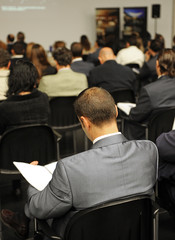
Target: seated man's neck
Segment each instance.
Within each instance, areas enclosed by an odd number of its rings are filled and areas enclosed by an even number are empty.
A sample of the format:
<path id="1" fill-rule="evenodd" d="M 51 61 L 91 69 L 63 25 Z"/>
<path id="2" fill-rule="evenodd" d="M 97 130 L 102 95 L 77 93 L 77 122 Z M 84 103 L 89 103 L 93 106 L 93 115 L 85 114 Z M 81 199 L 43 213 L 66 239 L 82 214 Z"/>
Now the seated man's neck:
<path id="1" fill-rule="evenodd" d="M 60 70 L 66 69 L 70 69 L 70 65 L 62 66 L 63 65 L 58 65 L 57 68 L 58 72 Z"/>

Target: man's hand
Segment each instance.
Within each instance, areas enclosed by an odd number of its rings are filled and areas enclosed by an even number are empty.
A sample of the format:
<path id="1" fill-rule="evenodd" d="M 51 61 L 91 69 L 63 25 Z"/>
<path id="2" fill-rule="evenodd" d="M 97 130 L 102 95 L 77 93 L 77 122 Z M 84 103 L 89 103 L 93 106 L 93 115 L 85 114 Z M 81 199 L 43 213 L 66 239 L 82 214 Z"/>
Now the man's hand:
<path id="1" fill-rule="evenodd" d="M 34 165 L 38 165 L 38 161 L 33 161 L 29 164 Z"/>

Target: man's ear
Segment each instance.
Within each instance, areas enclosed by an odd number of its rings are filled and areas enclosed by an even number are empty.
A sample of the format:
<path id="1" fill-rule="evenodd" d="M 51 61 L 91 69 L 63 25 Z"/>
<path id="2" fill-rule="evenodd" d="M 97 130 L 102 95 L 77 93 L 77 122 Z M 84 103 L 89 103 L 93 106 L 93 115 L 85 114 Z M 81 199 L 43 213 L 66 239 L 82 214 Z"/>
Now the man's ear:
<path id="1" fill-rule="evenodd" d="M 87 118 L 83 116 L 82 116 L 79 118 L 80 122 L 81 123 L 83 128 L 89 128 L 90 125 L 89 122 L 88 118 Z"/>
<path id="2" fill-rule="evenodd" d="M 98 59 L 101 65 L 102 63 L 103 65 L 103 61 L 101 57 L 98 57 Z"/>
<path id="3" fill-rule="evenodd" d="M 118 109 L 116 105 L 115 104 L 116 114 L 116 119 L 118 116 Z"/>

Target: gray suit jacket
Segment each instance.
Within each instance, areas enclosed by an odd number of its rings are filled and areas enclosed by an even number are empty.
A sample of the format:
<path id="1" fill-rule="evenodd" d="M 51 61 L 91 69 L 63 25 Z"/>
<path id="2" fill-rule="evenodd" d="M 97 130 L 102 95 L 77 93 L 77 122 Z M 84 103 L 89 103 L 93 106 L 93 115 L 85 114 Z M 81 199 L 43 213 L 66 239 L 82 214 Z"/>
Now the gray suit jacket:
<path id="1" fill-rule="evenodd" d="M 72 210 L 79 210 L 87 208 L 103 202 L 123 197 L 141 194 L 152 194 L 157 176 L 157 149 L 153 142 L 147 141 L 129 141 L 121 134 L 111 136 L 97 141 L 90 150 L 72 156 L 58 161 L 58 162 L 51 181 L 43 191 L 38 192 L 35 188 L 29 187 L 28 193 L 29 197 L 28 205 L 26 207 L 26 215 L 31 215 L 41 219 L 59 218 Z"/>

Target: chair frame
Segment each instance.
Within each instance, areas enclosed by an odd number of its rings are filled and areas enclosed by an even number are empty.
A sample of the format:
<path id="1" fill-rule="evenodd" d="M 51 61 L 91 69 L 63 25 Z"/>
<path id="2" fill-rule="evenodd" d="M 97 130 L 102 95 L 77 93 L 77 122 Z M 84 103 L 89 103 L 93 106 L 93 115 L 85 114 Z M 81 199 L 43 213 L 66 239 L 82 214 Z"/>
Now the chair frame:
<path id="1" fill-rule="evenodd" d="M 155 121 L 164 114 L 171 114 L 171 112 L 174 116 L 175 119 L 175 107 L 168 107 L 166 108 L 159 108 L 153 111 L 148 121 L 148 123 L 139 123 L 133 120 L 128 119 L 128 116 L 124 115 L 122 115 L 122 132 L 124 132 L 124 125 L 125 121 L 131 123 L 136 126 L 143 127 L 145 130 L 145 139 L 150 140 L 154 142 L 156 141 L 156 139 L 161 133 L 170 131 L 171 129 L 172 131 L 172 127 L 168 127 L 168 125 L 164 123 L 164 125 L 163 126 L 166 126 L 166 130 L 164 127 L 162 127 L 162 129 L 159 134 L 154 137 L 152 135 L 152 125 L 154 122 Z M 173 127 L 173 123 L 172 121 L 172 125 Z"/>
<path id="2" fill-rule="evenodd" d="M 50 99 L 50 105 L 51 111 L 50 120 L 50 124 L 55 131 L 59 131 L 60 133 L 69 131 L 73 133 L 73 144 L 74 154 L 78 153 L 77 152 L 76 134 L 76 130 L 81 129 L 81 125 L 76 116 L 73 109 L 73 104 L 71 107 L 71 105 L 69 106 L 73 112 L 74 114 L 75 115 L 71 117 L 73 117 L 78 120 L 76 121 L 78 122 L 71 121 L 75 123 L 72 123 L 68 125 L 57 125 L 52 122 L 52 107 L 51 105 L 53 101 L 57 101 L 58 100 L 63 101 L 67 99 L 72 99 L 72 101 L 71 103 L 72 105 L 76 98 L 76 96 L 66 96 L 64 97 L 54 97 Z M 88 150 L 88 140 L 85 134 L 84 135 L 84 146 L 85 150 Z M 59 112 L 59 107 L 58 110 Z"/>
<path id="3" fill-rule="evenodd" d="M 34 218 L 34 240 L 41 239 L 43 238 L 38 238 L 38 236 L 43 237 L 41 236 L 46 236 L 53 240 L 55 239 L 58 240 L 68 240 L 67 235 L 67 233 L 71 227 L 72 221 L 73 221 L 84 215 L 97 210 L 100 209 L 122 204 L 137 201 L 141 201 L 144 199 L 148 199 L 151 201 L 152 207 L 152 217 L 153 221 L 152 224 L 153 230 L 152 239 L 154 240 L 158 240 L 158 217 L 159 207 L 157 203 L 155 201 L 155 196 L 142 195 L 138 195 L 140 196 L 137 196 L 115 200 L 111 202 L 104 203 L 90 208 L 82 210 L 76 213 L 70 220 L 66 228 L 65 233 L 66 237 L 64 238 L 57 236 L 46 220 L 41 220 Z"/>

